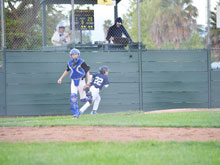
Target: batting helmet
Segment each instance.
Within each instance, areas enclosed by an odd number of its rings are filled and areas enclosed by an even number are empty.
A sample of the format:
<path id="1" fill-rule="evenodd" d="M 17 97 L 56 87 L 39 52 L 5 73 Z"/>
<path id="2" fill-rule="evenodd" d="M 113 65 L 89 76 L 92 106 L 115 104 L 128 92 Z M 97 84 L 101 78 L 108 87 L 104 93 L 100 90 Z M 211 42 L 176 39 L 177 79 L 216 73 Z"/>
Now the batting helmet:
<path id="1" fill-rule="evenodd" d="M 108 66 L 101 66 L 99 69 L 99 70 L 101 74 L 105 74 L 106 71 L 109 72 L 109 70 Z"/>

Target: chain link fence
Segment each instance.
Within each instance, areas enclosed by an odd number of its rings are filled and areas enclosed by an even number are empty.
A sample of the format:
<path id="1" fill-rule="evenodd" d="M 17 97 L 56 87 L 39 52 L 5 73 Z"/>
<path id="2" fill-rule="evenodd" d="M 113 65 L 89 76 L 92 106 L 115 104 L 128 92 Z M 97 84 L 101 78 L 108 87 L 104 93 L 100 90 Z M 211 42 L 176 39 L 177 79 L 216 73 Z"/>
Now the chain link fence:
<path id="1" fill-rule="evenodd" d="M 206 48 L 207 38 L 207 27 L 204 14 L 207 6 L 204 5 L 199 7 L 195 0 L 191 1 L 155 0 L 157 1 L 145 0 L 140 0 L 140 14 L 137 16 L 137 0 L 74 0 L 74 6 L 71 0 L 28 0 L 22 1 L 8 0 L 4 0 L 4 15 L 6 48 L 15 50 L 38 49 L 42 49 L 42 47 L 51 47 L 64 46 L 69 44 L 96 45 L 109 44 L 108 48 L 137 48 L 138 38 L 138 33 L 139 29 L 143 48 L 150 49 L 201 49 Z M 220 48 L 220 30 L 216 28 L 216 17 L 212 17 L 211 22 L 212 44 L 213 48 Z M 220 4 L 220 0 L 211 0 L 217 3 L 211 3 L 212 16 L 216 15 L 216 11 L 215 7 Z M 72 14 L 74 15 L 74 25 L 72 30 Z M 196 18 L 203 16 L 203 23 Z M 140 19 L 140 29 L 138 26 L 138 16 Z M 214 57 L 218 56 L 215 50 Z M 72 9 L 72 4 L 74 7 L 74 14 Z"/>

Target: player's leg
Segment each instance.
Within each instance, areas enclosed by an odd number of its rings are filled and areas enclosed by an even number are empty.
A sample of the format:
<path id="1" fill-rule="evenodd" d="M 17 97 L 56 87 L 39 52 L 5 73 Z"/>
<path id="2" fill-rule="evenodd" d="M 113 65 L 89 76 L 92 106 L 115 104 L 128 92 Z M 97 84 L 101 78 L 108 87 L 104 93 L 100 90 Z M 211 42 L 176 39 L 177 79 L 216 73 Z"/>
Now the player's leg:
<path id="1" fill-rule="evenodd" d="M 82 81 L 82 79 L 80 80 L 78 88 L 80 97 L 80 101 L 85 102 L 87 102 L 86 90 L 85 92 L 84 87 L 86 83 L 85 82 L 85 77 Z"/>
<path id="2" fill-rule="evenodd" d="M 85 112 L 88 107 L 92 104 L 93 100 L 93 94 L 95 97 L 94 92 L 93 88 L 92 87 L 91 91 L 87 91 L 87 95 L 86 93 L 87 98 L 87 102 L 80 108 L 79 115 L 77 116 L 79 116 Z"/>
<path id="3" fill-rule="evenodd" d="M 74 111 L 73 112 L 73 117 L 76 118 L 78 114 L 79 109 L 78 104 L 78 94 L 77 96 L 78 91 L 78 87 L 76 87 L 72 79 L 71 82 L 71 96 L 70 100 L 71 106 L 70 110 Z"/>
<path id="4" fill-rule="evenodd" d="M 100 93 L 97 93 L 93 103 L 93 110 L 91 112 L 92 115 L 96 114 L 97 111 L 101 100 L 101 98 L 99 94 Z"/>
<path id="5" fill-rule="evenodd" d="M 87 102 L 80 108 L 79 115 L 83 114 L 86 110 L 91 104 L 88 102 Z"/>

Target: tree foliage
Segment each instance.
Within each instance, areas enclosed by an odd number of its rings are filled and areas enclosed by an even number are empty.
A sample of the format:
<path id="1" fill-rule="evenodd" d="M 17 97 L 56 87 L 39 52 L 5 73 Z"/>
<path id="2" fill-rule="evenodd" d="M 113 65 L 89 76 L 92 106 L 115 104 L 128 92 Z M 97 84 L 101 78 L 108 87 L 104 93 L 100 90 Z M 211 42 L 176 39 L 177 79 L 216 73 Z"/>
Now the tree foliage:
<path id="1" fill-rule="evenodd" d="M 39 12 L 40 6 L 40 2 L 35 0 L 15 1 L 17 0 L 6 0 L 5 16 L 6 36 L 6 47 L 8 48 L 15 49 L 28 47 L 32 47 L 34 44 L 32 41 L 34 35 L 38 40 L 40 35 L 36 35 L 39 27 L 35 25 L 37 17 Z"/>
<path id="2" fill-rule="evenodd" d="M 198 34 L 194 33 L 197 29 L 197 24 L 196 19 L 198 15 L 198 12 L 196 7 L 192 5 L 192 0 L 143 0 L 140 6 L 141 28 L 141 38 L 143 43 L 147 45 L 147 48 L 173 48 L 177 49 L 181 48 L 182 45 L 185 49 L 184 43 L 191 42 L 195 42 L 196 47 L 203 47 L 203 42 L 200 41 L 202 40 Z M 137 41 L 137 7 L 136 0 L 130 0 L 130 8 L 127 14 L 123 18 L 126 26 L 133 39 Z M 198 37 L 199 40 L 194 40 L 195 37 Z"/>
<path id="3" fill-rule="evenodd" d="M 38 49 L 42 47 L 42 12 L 40 2 L 39 0 L 27 0 L 23 1 L 11 0 L 6 0 L 5 3 L 5 15 L 6 43 L 6 47 L 9 49 Z M 54 5 L 47 5 L 46 23 L 47 33 L 47 43 L 50 43 L 50 38 L 55 30 L 57 25 L 61 20 L 66 18 L 66 17 L 62 12 L 61 13 L 62 9 L 58 11 Z"/>
<path id="4" fill-rule="evenodd" d="M 220 29 L 218 28 L 217 27 L 217 15 L 216 17 L 217 8 L 215 8 L 214 11 L 211 12 L 211 22 L 210 20 L 211 28 L 211 32 L 210 30 L 211 36 L 210 36 L 211 38 L 211 44 L 212 48 L 220 48 Z M 220 0 L 219 1 L 217 4 L 217 6 L 220 6 Z"/>

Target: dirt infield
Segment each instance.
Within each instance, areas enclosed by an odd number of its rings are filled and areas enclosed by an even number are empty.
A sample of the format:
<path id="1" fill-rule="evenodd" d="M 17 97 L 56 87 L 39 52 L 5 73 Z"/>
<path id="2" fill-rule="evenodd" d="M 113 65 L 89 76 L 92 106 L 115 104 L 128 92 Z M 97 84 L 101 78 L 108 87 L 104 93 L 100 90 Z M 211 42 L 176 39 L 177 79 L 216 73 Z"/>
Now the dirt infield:
<path id="1" fill-rule="evenodd" d="M 121 142 L 134 141 L 145 140 L 168 141 L 211 141 L 220 140 L 220 128 L 151 128 L 129 127 L 87 127 L 71 126 L 66 127 L 14 127 L 12 128 L 8 127 L 4 127 L 0 128 L 0 142 L 72 142 L 95 141 L 102 141 L 106 142 L 115 141 Z"/>
<path id="2" fill-rule="evenodd" d="M 162 127 L 154 128 L 132 127 L 108 127 L 76 126 L 68 126 L 64 127 L 0 127 L 0 142 L 67 142 L 100 141 L 108 142 L 113 141 L 121 142 L 136 141 L 145 140 L 168 141 L 213 141 L 220 140 L 220 128 L 166 128 Z M 190 109 L 192 110 L 186 109 L 185 110 L 181 109 L 181 110 L 154 111 L 146 113 L 161 113 L 191 111 L 203 111 L 208 109 Z M 220 109 L 211 109 L 216 110 L 220 111 Z"/>

